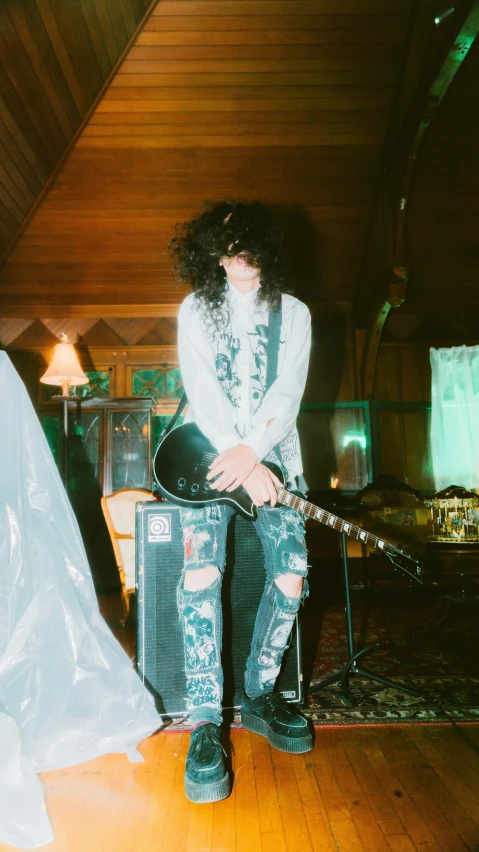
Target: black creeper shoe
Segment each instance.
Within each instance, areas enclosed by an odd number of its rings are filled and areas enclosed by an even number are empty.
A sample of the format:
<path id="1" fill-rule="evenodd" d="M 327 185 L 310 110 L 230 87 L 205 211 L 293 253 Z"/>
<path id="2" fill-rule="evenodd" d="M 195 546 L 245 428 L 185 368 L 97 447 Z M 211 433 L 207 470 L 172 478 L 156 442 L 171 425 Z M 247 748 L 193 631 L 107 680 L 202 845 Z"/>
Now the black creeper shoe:
<path id="1" fill-rule="evenodd" d="M 244 693 L 241 712 L 241 721 L 245 728 L 266 737 L 272 746 L 282 751 L 295 754 L 307 752 L 313 748 L 313 736 L 308 722 L 297 709 L 287 702 L 277 693 L 272 693 L 252 699 Z"/>
<path id="2" fill-rule="evenodd" d="M 189 749 L 186 760 L 185 785 L 186 798 L 195 803 L 204 803 L 217 801 L 226 798 L 230 793 L 231 788 L 230 779 L 226 765 L 226 753 L 221 743 L 221 732 L 219 727 L 212 723 L 205 723 L 192 731 Z"/>

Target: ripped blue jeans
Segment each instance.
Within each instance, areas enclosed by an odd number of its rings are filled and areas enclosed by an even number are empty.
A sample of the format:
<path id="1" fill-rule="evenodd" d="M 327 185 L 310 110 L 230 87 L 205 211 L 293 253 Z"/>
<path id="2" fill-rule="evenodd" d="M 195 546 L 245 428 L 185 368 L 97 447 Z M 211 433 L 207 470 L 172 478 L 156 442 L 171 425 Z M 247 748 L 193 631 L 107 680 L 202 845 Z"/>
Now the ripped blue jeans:
<path id="1" fill-rule="evenodd" d="M 187 690 L 186 705 L 192 724 L 205 721 L 221 724 L 223 680 L 221 661 L 222 635 L 222 616 L 221 585 L 225 567 L 227 525 L 235 510 L 223 504 L 215 504 L 204 508 L 186 508 L 181 510 L 185 559 L 184 570 L 177 592 L 178 610 L 183 631 Z M 300 603 L 307 593 L 307 558 L 304 523 L 301 515 L 294 510 L 284 507 L 262 507 L 257 509 L 257 519 L 253 522 L 262 543 L 265 557 L 266 581 L 256 618 L 249 657 L 246 664 L 245 691 L 252 698 L 272 692 Z M 206 567 L 213 566 L 219 570 L 219 578 L 201 591 L 185 591 L 184 586 L 184 572 Z M 284 574 L 295 574 L 304 578 L 302 595 L 297 598 L 288 598 L 274 581 Z"/>

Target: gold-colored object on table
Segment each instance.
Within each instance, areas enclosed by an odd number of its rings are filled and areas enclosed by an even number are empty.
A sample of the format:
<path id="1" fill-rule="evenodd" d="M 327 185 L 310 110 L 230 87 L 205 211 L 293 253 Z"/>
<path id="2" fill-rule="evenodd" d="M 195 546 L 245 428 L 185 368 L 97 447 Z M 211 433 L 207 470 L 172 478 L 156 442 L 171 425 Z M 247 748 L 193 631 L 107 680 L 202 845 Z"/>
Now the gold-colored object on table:
<path id="1" fill-rule="evenodd" d="M 428 539 L 432 542 L 469 543 L 479 543 L 479 494 L 469 491 L 460 486 L 452 485 L 435 494 L 430 500 L 425 500 L 425 505 L 429 507 L 431 512 L 431 518 L 429 522 L 433 527 L 433 534 Z"/>

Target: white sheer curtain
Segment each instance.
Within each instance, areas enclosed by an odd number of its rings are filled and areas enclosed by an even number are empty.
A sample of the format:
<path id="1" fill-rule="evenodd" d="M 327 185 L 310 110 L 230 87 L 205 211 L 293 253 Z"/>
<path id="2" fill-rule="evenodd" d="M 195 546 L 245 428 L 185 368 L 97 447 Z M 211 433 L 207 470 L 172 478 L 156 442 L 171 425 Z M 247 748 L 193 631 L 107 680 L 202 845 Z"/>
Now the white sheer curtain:
<path id="1" fill-rule="evenodd" d="M 479 346 L 468 347 L 467 346 L 436 349 L 431 348 L 430 353 L 432 372 L 432 402 L 431 437 L 433 468 L 436 489 L 441 490 L 449 485 L 454 484 L 470 489 L 479 489 Z"/>

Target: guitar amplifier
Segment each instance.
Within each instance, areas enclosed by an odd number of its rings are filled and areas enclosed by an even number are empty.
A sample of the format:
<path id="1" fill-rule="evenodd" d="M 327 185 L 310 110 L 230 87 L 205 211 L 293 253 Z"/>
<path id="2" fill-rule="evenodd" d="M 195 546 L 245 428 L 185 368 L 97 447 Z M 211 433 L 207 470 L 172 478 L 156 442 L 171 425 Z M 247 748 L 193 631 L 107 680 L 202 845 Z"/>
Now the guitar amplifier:
<path id="1" fill-rule="evenodd" d="M 154 695 L 158 711 L 169 716 L 186 715 L 185 702 L 186 687 L 184 669 L 183 639 L 176 607 L 176 589 L 181 577 L 183 562 L 182 532 L 178 506 L 164 502 L 137 503 L 136 511 L 137 668 L 141 678 Z M 249 653 L 254 624 L 265 581 L 264 557 L 261 543 L 252 522 L 237 515 L 230 520 L 227 543 L 227 562 L 223 584 L 223 634 L 224 708 L 240 708 L 245 667 Z M 286 651 L 276 688 L 291 702 L 302 701 L 301 649 L 299 621 L 296 617 L 289 647 Z"/>

